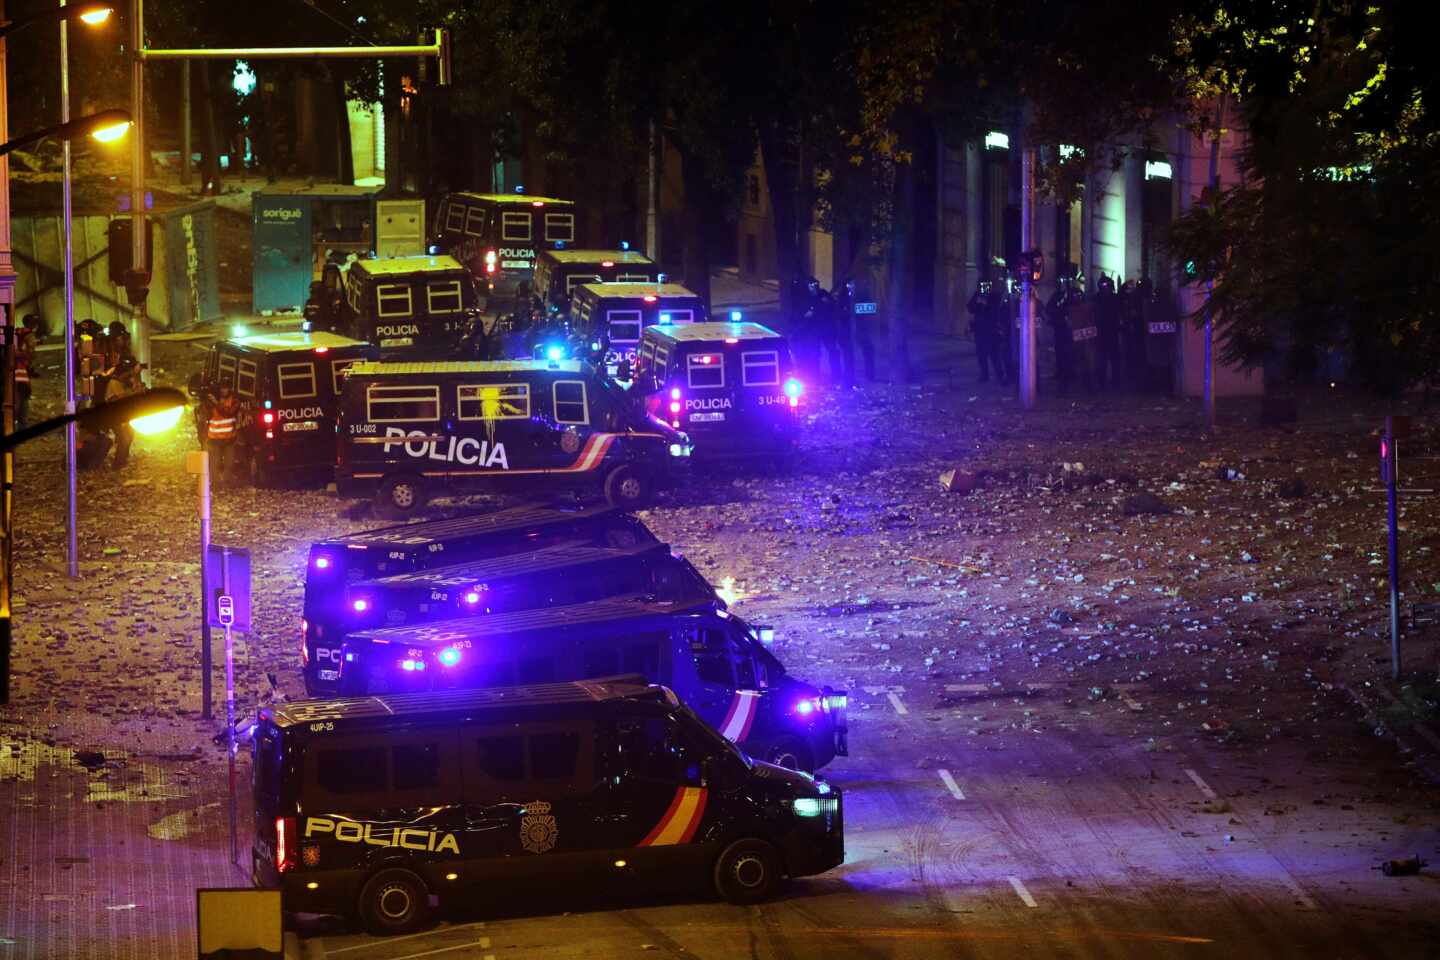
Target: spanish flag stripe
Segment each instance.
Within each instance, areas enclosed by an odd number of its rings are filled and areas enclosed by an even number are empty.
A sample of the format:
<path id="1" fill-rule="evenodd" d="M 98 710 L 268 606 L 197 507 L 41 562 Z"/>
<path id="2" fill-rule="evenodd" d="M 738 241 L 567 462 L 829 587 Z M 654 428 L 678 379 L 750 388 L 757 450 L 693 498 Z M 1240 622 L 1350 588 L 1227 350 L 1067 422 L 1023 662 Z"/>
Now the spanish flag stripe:
<path id="1" fill-rule="evenodd" d="M 706 789 L 694 787 L 680 787 L 666 814 L 640 845 L 647 846 L 675 845 L 685 843 L 693 836 L 702 816 L 706 801 Z"/>
<path id="2" fill-rule="evenodd" d="M 558 472 L 586 472 L 593 469 L 604 456 L 616 435 L 609 433 L 596 433 L 591 435 L 576 461 L 569 466 L 562 468 Z"/>
<path id="3" fill-rule="evenodd" d="M 648 835 L 640 842 L 639 846 L 647 846 L 655 844 L 656 840 L 676 813 L 681 804 L 686 788 L 680 786 L 676 792 L 671 804 L 661 819 Z"/>
<path id="4" fill-rule="evenodd" d="M 707 792 L 704 788 L 697 790 L 698 796 L 693 813 L 678 843 L 685 844 L 690 842 L 703 818 L 707 797 Z"/>

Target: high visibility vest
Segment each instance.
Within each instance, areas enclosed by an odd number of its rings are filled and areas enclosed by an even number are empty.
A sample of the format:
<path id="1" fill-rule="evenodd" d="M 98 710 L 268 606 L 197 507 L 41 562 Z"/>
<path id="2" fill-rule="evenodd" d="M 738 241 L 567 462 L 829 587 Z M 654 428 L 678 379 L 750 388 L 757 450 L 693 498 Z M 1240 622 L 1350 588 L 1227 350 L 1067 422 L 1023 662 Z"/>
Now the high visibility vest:
<path id="1" fill-rule="evenodd" d="M 207 428 L 207 437 L 211 440 L 229 441 L 234 438 L 238 418 L 233 414 L 228 416 L 212 415 L 208 421 Z"/>
<path id="2" fill-rule="evenodd" d="M 15 367 L 14 379 L 17 384 L 23 383 L 30 384 L 30 377 L 27 365 L 20 364 Z"/>

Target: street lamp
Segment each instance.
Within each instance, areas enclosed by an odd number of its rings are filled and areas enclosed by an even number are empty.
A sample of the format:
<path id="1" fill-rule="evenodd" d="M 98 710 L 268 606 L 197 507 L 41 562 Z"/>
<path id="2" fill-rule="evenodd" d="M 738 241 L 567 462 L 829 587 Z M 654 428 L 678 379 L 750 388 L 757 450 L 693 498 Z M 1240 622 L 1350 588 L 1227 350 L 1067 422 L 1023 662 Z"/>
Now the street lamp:
<path id="1" fill-rule="evenodd" d="M 88 135 L 103 142 L 116 140 L 128 131 L 132 123 L 130 112 L 119 108 L 106 110 L 70 121 L 41 129 L 0 144 L 0 155 L 7 155 L 12 151 L 52 137 L 67 141 Z"/>
<path id="2" fill-rule="evenodd" d="M 112 4 L 100 2 L 91 2 L 47 9 L 35 14 L 12 21 L 0 20 L 0 41 L 13 32 L 35 23 L 62 21 L 78 19 L 89 25 L 98 25 L 108 20 L 114 9 Z"/>

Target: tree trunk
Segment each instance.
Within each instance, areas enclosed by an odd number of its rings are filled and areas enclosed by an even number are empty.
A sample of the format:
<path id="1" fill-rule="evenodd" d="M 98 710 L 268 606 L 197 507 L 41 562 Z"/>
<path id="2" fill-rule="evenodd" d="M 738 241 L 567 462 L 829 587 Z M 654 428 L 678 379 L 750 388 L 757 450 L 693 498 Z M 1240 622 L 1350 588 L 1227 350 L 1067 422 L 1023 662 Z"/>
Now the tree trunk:
<path id="1" fill-rule="evenodd" d="M 336 123 L 336 139 L 337 181 L 342 184 L 352 184 L 355 178 L 353 148 L 349 119 L 347 95 L 345 78 L 336 71 L 331 70 L 330 77 L 333 94 Z"/>
<path id="2" fill-rule="evenodd" d="M 202 129 L 203 142 L 202 177 L 202 194 L 217 195 L 223 193 L 219 158 L 221 148 L 217 120 L 217 108 L 212 74 L 215 64 L 209 61 L 202 61 L 198 72 L 204 113 Z"/>
<path id="3" fill-rule="evenodd" d="M 893 191 L 894 198 L 891 236 L 887 251 L 887 304 L 888 338 L 891 357 L 891 383 L 909 383 L 912 374 L 908 344 L 911 302 L 913 298 L 913 237 L 915 218 L 915 180 L 913 160 L 895 164 Z M 916 141 L 913 120 L 902 120 L 898 125 L 900 136 L 899 145 L 900 151 L 912 151 Z"/>
<path id="4" fill-rule="evenodd" d="M 780 312 L 787 324 L 794 315 L 796 306 L 794 302 L 802 268 L 799 244 L 799 213 L 797 209 L 797 172 L 787 153 L 787 145 L 779 124 L 769 123 L 760 125 L 759 134 L 762 166 L 765 174 L 774 230 L 777 278 L 779 285 Z"/>

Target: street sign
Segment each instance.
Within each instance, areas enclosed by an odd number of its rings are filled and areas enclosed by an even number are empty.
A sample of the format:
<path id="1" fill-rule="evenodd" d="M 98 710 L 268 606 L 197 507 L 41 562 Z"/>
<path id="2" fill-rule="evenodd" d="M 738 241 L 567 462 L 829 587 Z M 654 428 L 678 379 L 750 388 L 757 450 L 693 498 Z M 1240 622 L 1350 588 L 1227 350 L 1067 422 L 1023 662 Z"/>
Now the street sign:
<path id="1" fill-rule="evenodd" d="M 205 553 L 207 597 L 206 619 L 212 627 L 225 627 L 247 634 L 251 628 L 251 599 L 250 552 L 246 549 L 210 544 Z M 222 619 L 221 597 L 230 602 L 230 620 Z"/>
<path id="2" fill-rule="evenodd" d="M 223 594 L 217 597 L 217 618 L 222 626 L 231 627 L 234 623 L 235 617 L 234 602 L 232 597 Z"/>
<path id="3" fill-rule="evenodd" d="M 854 313 L 857 315 L 876 314 L 877 310 L 877 302 L 856 302 L 854 305 Z"/>

